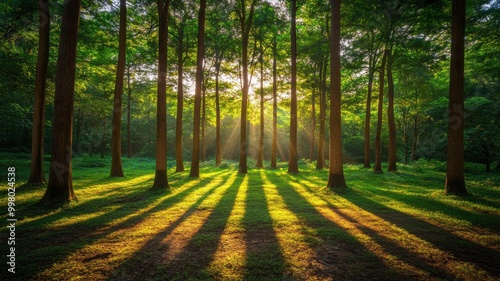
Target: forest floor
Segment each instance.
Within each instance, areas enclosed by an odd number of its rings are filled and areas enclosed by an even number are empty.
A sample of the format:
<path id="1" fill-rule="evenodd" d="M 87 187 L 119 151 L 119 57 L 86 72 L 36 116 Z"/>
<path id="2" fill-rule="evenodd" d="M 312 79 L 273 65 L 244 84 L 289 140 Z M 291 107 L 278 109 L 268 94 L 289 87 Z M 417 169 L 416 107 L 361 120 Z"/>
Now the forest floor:
<path id="1" fill-rule="evenodd" d="M 462 198 L 444 195 L 444 164 L 437 162 L 419 161 L 412 165 L 399 165 L 397 173 L 374 174 L 371 169 L 364 169 L 359 165 L 345 165 L 346 178 L 349 188 L 335 193 L 326 189 L 327 171 L 314 170 L 314 163 L 302 161 L 299 174 L 287 175 L 286 163 L 281 163 L 279 169 L 250 169 L 247 175 L 237 175 L 237 163 L 227 162 L 216 168 L 212 162 L 203 163 L 200 179 L 188 178 L 188 172 L 178 173 L 169 172 L 170 191 L 152 191 L 154 159 L 124 159 L 125 178 L 109 178 L 109 159 L 85 157 L 75 158 L 73 169 L 74 186 L 78 201 L 55 207 L 36 204 L 44 192 L 44 187 L 23 186 L 29 174 L 29 155 L 2 154 L 0 163 L 5 172 L 10 165 L 16 167 L 16 183 L 15 275 L 7 272 L 6 256 L 8 252 L 6 227 L 1 232 L 2 276 L 17 280 L 500 280 L 500 176 L 498 172 L 484 173 L 475 165 L 467 165 L 467 187 L 472 196 Z M 2 178 L 0 210 L 3 225 L 7 225 L 7 182 Z"/>

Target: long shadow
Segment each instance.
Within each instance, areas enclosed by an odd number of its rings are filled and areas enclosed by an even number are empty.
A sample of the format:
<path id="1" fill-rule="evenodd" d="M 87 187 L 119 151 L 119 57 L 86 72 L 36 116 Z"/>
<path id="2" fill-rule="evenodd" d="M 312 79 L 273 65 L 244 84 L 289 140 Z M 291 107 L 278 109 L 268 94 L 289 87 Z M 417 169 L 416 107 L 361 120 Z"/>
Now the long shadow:
<path id="1" fill-rule="evenodd" d="M 493 276 L 500 277 L 500 268 L 497 264 L 500 259 L 500 253 L 494 250 L 485 247 L 474 242 L 460 237 L 434 225 L 412 216 L 406 214 L 388 207 L 366 197 L 355 191 L 344 197 L 344 198 L 361 208 L 387 221 L 430 243 L 441 250 L 449 253 L 458 259 L 464 261 L 474 264 Z"/>
<path id="2" fill-rule="evenodd" d="M 402 280 L 407 277 L 387 266 L 381 259 L 371 252 L 351 234 L 339 225 L 326 218 L 287 182 L 295 180 L 288 175 L 284 177 L 277 177 L 273 179 L 273 183 L 276 184 L 279 194 L 283 199 L 289 210 L 293 211 L 300 218 L 302 223 L 306 226 L 314 229 L 317 234 L 322 240 L 320 246 L 314 243 L 310 243 L 311 248 L 315 251 L 316 256 L 315 259 L 322 264 L 326 264 L 326 268 L 320 271 L 322 278 L 333 278 L 335 280 L 367 280 L 384 276 L 384 280 Z"/>
<path id="3" fill-rule="evenodd" d="M 242 222 L 245 232 L 245 247 L 247 253 L 244 276 L 244 280 L 291 280 L 292 276 L 290 274 L 273 227 L 273 220 L 271 217 L 264 191 L 264 182 L 259 171 L 249 170 L 249 183 L 247 188 L 246 201 L 245 200 L 246 210 Z"/>
<path id="4" fill-rule="evenodd" d="M 173 232 L 176 228 L 196 211 L 207 197 L 215 191 L 220 186 L 214 186 L 194 203 L 182 216 L 147 242 L 141 249 L 137 251 L 135 256 L 131 257 L 127 262 L 123 263 L 109 280 L 121 280 L 125 277 L 139 279 L 146 274 L 157 279 L 167 280 L 210 279 L 205 270 L 209 264 L 217 248 L 219 239 L 229 218 L 232 209 L 239 189 L 244 178 L 239 175 L 235 180 L 224 192 L 219 202 L 217 202 L 212 211 L 200 229 L 199 229 L 179 255 L 175 259 L 164 261 L 163 256 L 170 246 L 163 243 L 163 240 Z M 141 269 L 149 271 L 141 273 Z"/>
<path id="5" fill-rule="evenodd" d="M 34 277 L 37 272 L 40 272 L 63 260 L 72 253 L 93 243 L 117 230 L 137 225 L 147 217 L 157 212 L 165 209 L 189 196 L 201 187 L 213 180 L 208 178 L 201 180 L 196 184 L 185 189 L 171 196 L 164 199 L 165 193 L 152 192 L 146 189 L 140 193 L 132 193 L 130 198 L 135 198 L 133 202 L 111 202 L 110 205 L 118 203 L 120 207 L 113 210 L 87 220 L 76 223 L 61 229 L 53 229 L 49 228 L 41 232 L 37 232 L 31 231 L 25 233 L 20 226 L 19 237 L 20 243 L 26 245 L 20 249 L 19 256 L 19 264 L 24 270 L 17 276 L 24 280 L 28 276 Z M 115 220 L 129 215 L 127 219 L 111 227 L 107 228 L 105 226 Z M 151 209 L 146 211 L 143 210 L 151 204 L 157 202 L 159 199 L 161 202 Z M 90 208 L 93 204 L 86 204 L 89 212 L 95 211 Z M 50 249 L 50 257 L 45 254 L 46 248 Z M 27 264 L 36 264 L 36 268 L 32 268 Z M 79 209 L 80 215 L 84 213 Z"/>

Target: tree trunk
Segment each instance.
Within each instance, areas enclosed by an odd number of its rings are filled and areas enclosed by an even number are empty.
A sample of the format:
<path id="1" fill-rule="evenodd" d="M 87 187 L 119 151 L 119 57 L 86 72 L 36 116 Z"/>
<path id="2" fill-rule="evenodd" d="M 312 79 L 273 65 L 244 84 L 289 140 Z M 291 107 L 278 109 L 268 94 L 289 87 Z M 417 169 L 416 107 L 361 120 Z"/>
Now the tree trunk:
<path id="1" fill-rule="evenodd" d="M 364 168 L 371 168 L 370 155 L 370 137 L 371 115 L 372 91 L 373 80 L 375 70 L 372 64 L 374 60 L 374 56 L 370 54 L 369 62 L 368 85 L 367 98 L 365 114 L 364 140 Z"/>
<path id="2" fill-rule="evenodd" d="M 388 93 L 388 120 L 389 134 L 388 139 L 389 137 L 388 146 L 388 171 L 393 172 L 397 171 L 397 167 L 396 163 L 397 159 L 396 148 L 396 128 L 394 116 L 394 85 L 392 73 L 392 50 L 390 50 L 388 54 L 387 71 Z"/>
<path id="3" fill-rule="evenodd" d="M 258 168 L 263 168 L 263 157 L 264 135 L 264 100 L 263 77 L 263 54 L 262 39 L 260 42 L 260 113 L 259 136 L 259 142 L 257 159 L 256 166 Z"/>
<path id="4" fill-rule="evenodd" d="M 315 88 L 313 88 L 311 96 L 311 119 L 310 138 L 309 158 L 312 162 L 314 159 L 314 155 L 315 149 L 314 145 L 315 137 L 316 121 L 315 98 Z"/>
<path id="5" fill-rule="evenodd" d="M 249 85 L 248 68 L 248 45 L 250 32 L 253 20 L 254 9 L 256 4 L 256 0 L 253 0 L 251 4 L 250 11 L 247 19 L 245 14 L 245 1 L 241 1 L 240 21 L 240 25 L 242 33 L 242 61 L 243 75 L 242 96 L 242 100 L 240 126 L 240 144 L 239 165 L 239 169 L 238 173 L 243 174 L 247 174 L 247 118 L 248 96 Z"/>
<path id="6" fill-rule="evenodd" d="M 184 172 L 183 155 L 183 119 L 183 101 L 184 97 L 183 92 L 183 38 L 184 30 L 182 22 L 179 28 L 179 36 L 177 50 L 177 66 L 178 70 L 177 93 L 177 102 L 176 125 L 176 137 L 175 141 L 176 147 L 175 151 L 176 159 L 176 172 Z"/>
<path id="7" fill-rule="evenodd" d="M 276 35 L 274 35 L 272 49 L 273 47 L 273 53 L 272 74 L 273 80 L 272 84 L 273 92 L 273 124 L 272 143 L 271 164 L 271 168 L 277 168 L 277 160 L 276 162 L 277 154 L 277 61 L 276 63 L 277 57 L 277 40 Z"/>
<path id="8" fill-rule="evenodd" d="M 127 147 L 128 151 L 127 156 L 129 159 L 132 157 L 132 153 L 131 132 L 131 99 L 132 99 L 131 95 L 132 91 L 131 86 L 131 82 L 130 65 L 127 69 L 127 85 L 128 89 L 127 108 Z"/>
<path id="9" fill-rule="evenodd" d="M 449 98 L 448 117 L 448 134 L 447 157 L 447 166 L 445 188 L 445 194 L 464 195 L 468 195 L 465 185 L 464 168 L 464 73 L 464 47 L 465 25 L 465 0 L 452 0 L 452 24 L 451 53 Z"/>
<path id="10" fill-rule="evenodd" d="M 216 114 L 216 165 L 221 164 L 222 160 L 221 139 L 221 120 L 220 111 L 219 88 L 219 80 L 221 61 L 221 54 L 217 51 L 216 59 L 216 63 L 215 84 L 215 92 Z"/>
<path id="11" fill-rule="evenodd" d="M 192 160 L 190 172 L 190 177 L 199 177 L 200 175 L 199 171 L 200 153 L 200 112 L 203 76 L 204 45 L 205 16 L 206 0 L 200 0 L 200 7 L 198 21 L 198 32 L 197 55 L 197 64 L 196 71 L 195 92 L 194 113 L 193 130 L 193 143 Z"/>
<path id="12" fill-rule="evenodd" d="M 121 158 L 121 125 L 122 105 L 123 89 L 126 55 L 126 47 L 127 13 L 126 0 L 120 0 L 120 16 L 119 39 L 119 52 L 116 75 L 114 94 L 113 124 L 112 131 L 112 159 L 110 177 L 124 177 Z"/>
<path id="13" fill-rule="evenodd" d="M 385 66 L 387 55 L 387 49 L 384 53 L 382 60 L 382 64 L 380 69 L 379 84 L 379 93 L 378 110 L 377 127 L 375 147 L 376 156 L 375 160 L 375 164 L 374 173 L 382 173 L 381 162 L 381 135 L 382 123 L 384 91 L 384 74 Z"/>
<path id="14" fill-rule="evenodd" d="M 202 87 L 202 106 L 201 127 L 201 161 L 204 162 L 206 161 L 206 133 L 205 135 L 206 129 L 206 83 L 207 81 L 205 80 Z"/>
<path id="15" fill-rule="evenodd" d="M 43 166 L 44 168 L 44 130 L 45 110 L 46 88 L 46 83 L 49 54 L 50 20 L 50 16 L 48 0 L 39 0 L 39 36 L 38 57 L 36 69 L 35 94 L 35 99 L 32 129 L 32 154 L 29 180 L 28 178 L 28 183 L 34 185 L 41 185 L 46 182 L 44 175 Z"/>
<path id="16" fill-rule="evenodd" d="M 416 160 L 416 152 L 418 141 L 418 136 L 419 120 L 418 115 L 414 117 L 414 123 L 413 134 L 412 147 L 412 151 L 411 162 L 415 162 Z"/>
<path id="17" fill-rule="evenodd" d="M 329 164 L 329 179 L 327 185 L 327 187 L 334 189 L 347 187 L 344 176 L 342 158 L 342 143 L 341 120 L 341 75 L 340 71 L 341 67 L 340 62 L 340 12 L 341 4 L 340 0 L 331 0 L 331 10 L 332 14 L 331 21 L 331 25 L 330 64 L 330 86 L 331 90 L 330 107 L 330 141 Z"/>
<path id="18" fill-rule="evenodd" d="M 326 111 L 327 107 L 326 102 L 326 73 L 328 65 L 328 56 L 326 56 L 324 61 L 322 61 L 322 65 L 320 69 L 321 82 L 320 83 L 320 123 L 318 145 L 318 153 L 316 169 L 320 170 L 324 168 L 325 162 L 325 153 L 326 135 L 325 137 L 326 129 Z"/>
<path id="19" fill-rule="evenodd" d="M 64 202 L 76 199 L 73 189 L 72 182 L 72 164 L 71 160 L 72 152 L 72 134 L 74 103 L 74 92 L 76 62 L 77 40 L 80 12 L 80 0 L 64 1 L 63 8 L 59 48 L 56 75 L 56 84 L 54 102 L 54 114 L 52 140 L 51 161 L 50 165 L 49 180 L 46 192 L 40 202 Z"/>
<path id="20" fill-rule="evenodd" d="M 168 13 L 170 0 L 158 0 L 159 29 L 158 68 L 158 72 L 157 107 L 156 142 L 156 169 L 153 189 L 169 189 L 167 174 L 166 167 L 167 169 L 166 148 L 167 143 L 166 136 L 166 90 L 167 58 L 168 24 Z"/>
<path id="21" fill-rule="evenodd" d="M 288 173 L 298 173 L 299 171 L 298 167 L 297 134 L 297 95 L 296 91 L 297 83 L 297 68 L 296 61 L 297 57 L 296 30 L 296 0 L 292 0 L 291 13 L 291 94 L 290 117 L 290 135 L 289 156 L 289 160 Z"/>

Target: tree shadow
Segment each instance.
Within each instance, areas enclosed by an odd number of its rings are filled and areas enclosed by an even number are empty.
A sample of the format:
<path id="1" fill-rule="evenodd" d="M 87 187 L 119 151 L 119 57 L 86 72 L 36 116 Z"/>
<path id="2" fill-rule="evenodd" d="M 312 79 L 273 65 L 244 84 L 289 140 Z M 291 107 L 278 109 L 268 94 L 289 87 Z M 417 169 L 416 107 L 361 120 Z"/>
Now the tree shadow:
<path id="1" fill-rule="evenodd" d="M 193 230 L 195 233 L 178 255 L 171 257 L 166 254 L 170 247 L 176 247 L 164 241 L 173 231 L 190 217 L 199 215 L 199 212 L 207 211 L 200 206 L 204 201 L 220 187 L 216 185 L 213 187 L 186 210 L 184 214 L 167 227 L 158 233 L 150 240 L 128 260 L 119 267 L 110 278 L 110 280 L 121 280 L 124 278 L 140 279 L 144 276 L 165 280 L 210 279 L 210 275 L 206 270 L 212 260 L 212 258 L 217 249 L 219 239 L 230 216 L 237 195 L 243 181 L 243 177 L 237 177 L 223 193 L 220 199 L 213 208 L 208 216 L 199 229 Z"/>
<path id="2" fill-rule="evenodd" d="M 209 183 L 212 179 L 207 178 L 201 180 L 196 184 L 168 196 L 163 193 L 156 193 L 146 189 L 129 193 L 115 200 L 107 197 L 92 200 L 60 212 L 52 216 L 44 217 L 42 221 L 28 223 L 30 227 L 25 232 L 25 226 L 21 225 L 16 237 L 24 247 L 19 250 L 19 263 L 23 270 L 19 276 L 35 278 L 36 274 L 62 261 L 68 256 L 81 249 L 118 230 L 135 226 L 146 218 L 183 200 L 205 184 Z M 55 221 L 63 218 L 71 213 L 74 217 L 95 212 L 96 203 L 101 208 L 102 214 L 59 228 L 49 225 Z M 110 227 L 108 225 L 122 217 L 128 217 L 123 221 Z M 48 227 L 45 229 L 37 228 L 38 222 Z M 51 255 L 49 256 L 43 254 L 47 249 L 51 249 Z M 116 205 L 120 206 L 106 212 L 106 208 L 112 207 Z M 37 264 L 36 268 L 28 267 L 29 263 Z M 147 210 L 147 208 L 157 202 L 157 205 Z"/>

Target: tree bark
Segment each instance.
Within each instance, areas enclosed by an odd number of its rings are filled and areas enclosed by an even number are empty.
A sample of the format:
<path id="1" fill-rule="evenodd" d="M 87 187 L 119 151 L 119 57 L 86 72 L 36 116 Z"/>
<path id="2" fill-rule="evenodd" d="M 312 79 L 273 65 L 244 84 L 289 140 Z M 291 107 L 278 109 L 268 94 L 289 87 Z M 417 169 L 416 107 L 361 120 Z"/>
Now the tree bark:
<path id="1" fill-rule="evenodd" d="M 327 185 L 328 188 L 334 189 L 347 187 L 344 176 L 342 158 L 342 143 L 341 120 L 341 79 L 340 48 L 340 18 L 341 0 L 331 0 L 331 14 L 332 12 L 331 22 L 330 67 L 330 86 L 331 90 L 330 107 L 330 132 L 329 171 L 329 179 Z"/>
<path id="2" fill-rule="evenodd" d="M 274 35 L 272 44 L 273 52 L 272 75 L 273 79 L 272 83 L 273 99 L 273 126 L 272 141 L 271 164 L 271 168 L 277 168 L 277 160 L 276 162 L 277 154 L 277 61 L 277 40 L 276 35 Z"/>
<path id="3" fill-rule="evenodd" d="M 35 99 L 32 129 L 32 155 L 28 183 L 34 185 L 41 185 L 46 182 L 44 175 L 43 166 L 44 168 L 44 131 L 45 109 L 47 72 L 49 56 L 50 16 L 48 0 L 39 0 L 39 36 L 38 57 L 36 69 L 35 94 Z"/>
<path id="4" fill-rule="evenodd" d="M 394 85 L 392 73 L 392 50 L 389 50 L 388 55 L 387 70 L 388 92 L 388 125 L 389 129 L 388 154 L 388 171 L 393 172 L 397 171 L 397 167 L 396 163 L 397 159 L 396 148 L 396 128 L 394 116 Z"/>
<path id="5" fill-rule="evenodd" d="M 166 148 L 167 143 L 166 136 L 166 90 L 167 58 L 168 24 L 168 13 L 170 0 L 158 0 L 157 3 L 158 7 L 159 23 L 158 71 L 157 92 L 157 108 L 156 141 L 156 166 L 155 179 L 153 185 L 153 189 L 169 189 L 167 174 L 166 167 L 167 169 Z"/>
<path id="6" fill-rule="evenodd" d="M 204 78 L 204 82 L 202 86 L 202 106 L 201 127 L 201 161 L 204 162 L 206 161 L 206 110 L 206 82 L 207 82 Z"/>
<path id="7" fill-rule="evenodd" d="M 297 95 L 296 91 L 297 83 L 297 67 L 296 63 L 297 55 L 296 22 L 296 12 L 297 8 L 296 4 L 296 0 L 291 0 L 291 11 L 291 91 L 290 120 L 290 135 L 289 156 L 289 160 L 288 173 L 298 173 L 299 171 L 298 167 L 297 126 Z"/>
<path id="8" fill-rule="evenodd" d="M 73 189 L 72 182 L 72 164 L 71 160 L 72 152 L 72 136 L 74 101 L 74 93 L 76 62 L 77 40 L 80 12 L 80 0 L 64 1 L 63 8 L 59 48 L 56 75 L 56 85 L 54 101 L 54 114 L 52 140 L 51 161 L 50 165 L 49 180 L 46 192 L 40 202 L 64 202 L 76 199 Z"/>
<path id="9" fill-rule="evenodd" d="M 128 66 L 127 71 L 127 86 L 128 90 L 127 107 L 127 147 L 128 153 L 127 151 L 127 156 L 129 159 L 132 157 L 132 153 L 131 132 L 131 101 L 132 97 L 131 96 L 132 92 L 131 85 L 131 81 L 130 66 Z"/>
<path id="10" fill-rule="evenodd" d="M 262 168 L 264 167 L 263 163 L 263 159 L 264 135 L 264 100 L 263 77 L 263 54 L 262 39 L 260 42 L 260 98 L 260 113 L 259 136 L 259 142 L 257 159 L 256 166 L 258 168 Z"/>
<path id="11" fill-rule="evenodd" d="M 198 32 L 197 55 L 197 64 L 196 71 L 195 92 L 194 113 L 193 130 L 193 143 L 192 160 L 190 172 L 190 177 L 199 177 L 200 175 L 199 169 L 200 155 L 200 113 L 203 76 L 204 45 L 205 16 L 206 0 L 200 0 L 200 7 L 198 21 Z"/>
<path id="12" fill-rule="evenodd" d="M 327 107 L 326 102 L 326 75 L 328 64 L 328 56 L 326 56 L 321 65 L 320 72 L 321 79 L 320 80 L 320 123 L 319 130 L 318 149 L 318 153 L 316 169 L 320 170 L 324 168 L 325 162 L 325 149 L 326 139 L 325 135 L 326 131 L 326 111 Z"/>
<path id="13" fill-rule="evenodd" d="M 215 80 L 215 92 L 216 114 L 216 165 L 221 164 L 222 160 L 221 137 L 221 122 L 220 109 L 219 86 L 219 81 L 220 69 L 222 57 L 222 55 L 218 49 L 216 52 L 216 62 L 215 69 L 216 67 Z"/>
<path id="14" fill-rule="evenodd" d="M 311 124 L 309 142 L 310 140 L 309 154 L 309 158 L 312 162 L 314 160 L 314 156 L 315 148 L 314 144 L 315 140 L 316 119 L 315 99 L 316 94 L 315 92 L 315 88 L 313 88 L 311 96 Z"/>
<path id="15" fill-rule="evenodd" d="M 445 188 L 445 194 L 464 195 L 468 195 L 465 185 L 464 168 L 464 72 L 464 48 L 465 26 L 465 0 L 452 0 L 452 26 L 451 49 L 450 78 L 448 116 L 448 134 L 447 157 L 447 166 Z"/>
<path id="16" fill-rule="evenodd" d="M 369 59 L 368 80 L 368 87 L 366 105 L 365 116 L 364 139 L 364 168 L 371 168 L 370 155 L 370 138 L 371 116 L 372 90 L 373 81 L 375 68 L 372 64 L 374 60 L 374 55 L 371 54 Z"/>
<path id="17" fill-rule="evenodd" d="M 381 162 L 381 136 L 382 122 L 383 112 L 384 78 L 384 73 L 387 55 L 387 49 L 384 53 L 380 70 L 379 83 L 379 94 L 378 109 L 377 128 L 375 146 L 375 162 L 374 173 L 382 173 Z"/>
<path id="18" fill-rule="evenodd" d="M 110 177 L 124 177 L 121 158 L 121 126 L 122 104 L 124 77 L 125 70 L 126 52 L 127 13 L 126 0 L 120 0 L 120 16 L 119 39 L 119 52 L 117 66 L 114 95 L 113 121 L 112 134 L 112 159 Z"/>
<path id="19" fill-rule="evenodd" d="M 183 48 L 184 26 L 181 22 L 179 29 L 179 34 L 177 50 L 177 66 L 178 70 L 177 91 L 177 101 L 176 124 L 176 140 L 175 138 L 176 148 L 175 150 L 176 154 L 176 172 L 184 172 L 183 155 L 183 129 L 182 131 L 183 123 L 183 103 L 184 99 L 183 82 Z"/>

